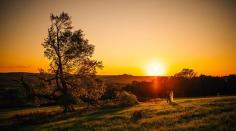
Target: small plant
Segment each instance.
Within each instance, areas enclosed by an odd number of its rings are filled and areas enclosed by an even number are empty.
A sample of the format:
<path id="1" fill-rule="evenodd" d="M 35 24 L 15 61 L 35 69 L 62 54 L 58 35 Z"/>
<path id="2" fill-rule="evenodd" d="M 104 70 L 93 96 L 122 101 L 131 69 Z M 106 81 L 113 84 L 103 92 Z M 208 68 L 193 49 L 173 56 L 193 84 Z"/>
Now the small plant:
<path id="1" fill-rule="evenodd" d="M 144 115 L 143 111 L 136 111 L 132 114 L 131 119 L 133 121 L 137 121 L 143 118 L 144 116 Z"/>

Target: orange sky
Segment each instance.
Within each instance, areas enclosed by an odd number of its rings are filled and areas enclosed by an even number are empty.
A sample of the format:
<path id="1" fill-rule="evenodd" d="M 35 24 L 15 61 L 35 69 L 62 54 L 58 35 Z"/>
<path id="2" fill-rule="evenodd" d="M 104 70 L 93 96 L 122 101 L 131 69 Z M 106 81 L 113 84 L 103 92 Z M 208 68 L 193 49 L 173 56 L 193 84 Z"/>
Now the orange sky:
<path id="1" fill-rule="evenodd" d="M 146 75 L 146 68 L 149 63 L 155 62 L 159 62 L 164 64 L 166 68 L 165 75 L 172 75 L 184 68 L 192 68 L 200 74 L 219 75 L 224 75 L 236 73 L 236 12 L 236 6 L 235 2 L 228 0 L 182 0 L 178 1 L 152 0 L 93 0 L 75 1 L 45 0 L 34 2 L 25 0 L 19 1 L 15 0 L 2 0 L 0 4 L 1 9 L 0 20 L 0 72 L 37 72 L 39 68 L 47 68 L 47 60 L 43 55 L 43 49 L 41 45 L 47 34 L 47 29 L 50 24 L 49 15 L 52 13 L 58 14 L 63 11 L 67 12 L 72 18 L 74 29 L 80 29 L 84 30 L 87 39 L 96 46 L 94 57 L 104 62 L 104 69 L 99 71 L 99 74 L 121 74 L 126 73 L 136 75 Z"/>

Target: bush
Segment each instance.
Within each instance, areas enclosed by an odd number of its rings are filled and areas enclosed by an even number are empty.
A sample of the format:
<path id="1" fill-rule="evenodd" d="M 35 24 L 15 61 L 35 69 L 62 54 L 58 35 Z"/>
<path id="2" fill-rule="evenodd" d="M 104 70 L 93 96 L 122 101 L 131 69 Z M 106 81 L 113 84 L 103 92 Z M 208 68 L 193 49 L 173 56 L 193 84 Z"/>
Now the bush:
<path id="1" fill-rule="evenodd" d="M 101 97 L 101 100 L 116 99 L 117 97 L 117 93 L 118 95 L 120 91 L 121 93 L 123 86 L 121 84 L 113 83 L 108 83 L 110 84 L 106 84 L 106 88 L 104 93 Z"/>
<path id="2" fill-rule="evenodd" d="M 119 105 L 124 106 L 130 106 L 138 104 L 138 102 L 137 97 L 133 94 L 129 93 L 126 91 L 121 91 L 118 96 L 119 104 Z"/>
<path id="3" fill-rule="evenodd" d="M 137 121 L 143 118 L 144 117 L 144 113 L 141 111 L 136 111 L 132 114 L 131 119 L 131 120 L 136 121 Z"/>

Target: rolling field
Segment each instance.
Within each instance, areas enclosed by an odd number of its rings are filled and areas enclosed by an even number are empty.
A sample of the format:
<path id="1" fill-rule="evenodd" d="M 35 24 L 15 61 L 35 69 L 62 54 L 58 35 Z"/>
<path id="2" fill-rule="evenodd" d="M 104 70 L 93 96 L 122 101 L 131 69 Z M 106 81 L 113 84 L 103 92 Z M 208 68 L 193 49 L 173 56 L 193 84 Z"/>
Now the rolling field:
<path id="1" fill-rule="evenodd" d="M 223 97 L 194 98 L 182 99 L 176 99 L 174 103 L 168 104 L 163 100 L 155 100 L 148 102 L 141 103 L 132 107 L 125 107 L 106 109 L 99 109 L 87 111 L 84 112 L 83 107 L 77 107 L 78 112 L 70 113 L 59 113 L 63 110 L 59 107 L 45 107 L 35 108 L 3 110 L 0 111 L 0 117 L 1 121 L 0 128 L 3 129 L 37 130 L 157 130 L 215 130 L 236 130 L 236 96 L 227 96 Z M 136 120 L 131 119 L 133 112 L 142 112 L 143 116 Z"/>

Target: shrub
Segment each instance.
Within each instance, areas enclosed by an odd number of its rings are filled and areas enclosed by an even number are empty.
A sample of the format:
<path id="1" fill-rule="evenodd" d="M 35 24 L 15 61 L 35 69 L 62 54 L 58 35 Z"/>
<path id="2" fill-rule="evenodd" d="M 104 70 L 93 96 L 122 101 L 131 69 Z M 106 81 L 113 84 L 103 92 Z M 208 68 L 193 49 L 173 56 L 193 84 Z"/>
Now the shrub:
<path id="1" fill-rule="evenodd" d="M 138 104 L 138 102 L 137 97 L 133 94 L 129 93 L 126 91 L 121 91 L 118 96 L 119 104 L 119 105 L 124 106 L 130 106 Z"/>
<path id="2" fill-rule="evenodd" d="M 144 115 L 143 111 L 136 111 L 132 114 L 131 119 L 131 120 L 136 121 L 137 121 L 143 118 L 144 116 Z"/>
<path id="3" fill-rule="evenodd" d="M 110 84 L 106 84 L 106 87 L 104 93 L 101 97 L 101 100 L 116 99 L 117 98 L 117 94 L 122 91 L 123 86 L 121 84 L 113 83 L 108 83 Z"/>

